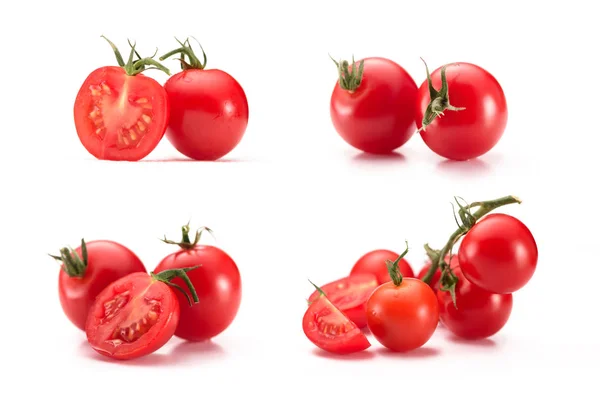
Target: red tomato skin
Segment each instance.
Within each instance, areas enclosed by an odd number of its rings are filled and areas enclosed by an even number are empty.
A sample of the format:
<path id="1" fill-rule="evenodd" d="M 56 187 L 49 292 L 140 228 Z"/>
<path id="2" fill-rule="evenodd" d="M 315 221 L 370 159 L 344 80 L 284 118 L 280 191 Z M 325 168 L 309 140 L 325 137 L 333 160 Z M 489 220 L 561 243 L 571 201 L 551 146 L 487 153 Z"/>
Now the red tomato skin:
<path id="1" fill-rule="evenodd" d="M 156 273 L 169 269 L 185 268 L 200 265 L 200 267 L 187 273 L 197 293 L 199 302 L 191 307 L 184 295 L 178 291 L 176 295 L 179 300 L 181 315 L 175 335 L 185 340 L 198 342 L 210 339 L 218 335 L 230 326 L 237 314 L 241 303 L 242 287 L 240 272 L 234 260 L 224 251 L 216 247 L 208 245 L 197 245 L 193 248 L 188 250 L 181 250 L 167 256 L 158 264 L 154 271 Z M 171 281 L 181 286 L 191 296 L 189 290 L 181 278 L 176 278 Z"/>
<path id="2" fill-rule="evenodd" d="M 474 64 L 461 62 L 448 65 L 446 72 L 450 104 L 456 107 L 466 107 L 460 111 L 454 111 L 446 110 L 443 116 L 438 117 L 424 130 L 420 132 L 421 137 L 429 148 L 437 154 L 450 160 L 463 161 L 479 157 L 491 150 L 499 141 L 504 133 L 508 117 L 507 104 L 504 92 L 498 81 L 489 72 Z M 425 111 L 430 101 L 428 85 L 426 79 L 419 88 L 417 100 L 416 123 L 420 130 Z M 435 89 L 439 90 L 441 86 L 440 67 L 431 73 L 431 78 Z"/>
<path id="3" fill-rule="evenodd" d="M 165 345 L 173 336 L 179 321 L 180 313 L 179 303 L 174 291 L 165 283 L 154 280 L 148 273 L 137 272 L 114 281 L 99 294 L 88 316 L 85 329 L 88 342 L 95 351 L 107 357 L 119 360 L 128 360 L 143 357 L 155 352 Z M 117 346 L 108 344 L 102 335 L 106 336 L 106 331 L 101 330 L 102 319 L 104 315 L 104 303 L 112 298 L 115 288 L 126 288 L 136 294 L 138 298 L 156 297 L 160 300 L 162 311 L 157 323 L 144 335 L 133 343 L 125 343 Z M 137 312 L 130 308 L 128 310 L 132 312 Z"/>
<path id="4" fill-rule="evenodd" d="M 374 274 L 377 278 L 379 284 L 390 282 L 391 278 L 387 269 L 386 260 L 394 261 L 399 257 L 399 253 L 384 249 L 378 249 L 366 253 L 357 260 L 351 270 L 350 275 L 359 274 Z M 404 258 L 399 261 L 399 268 L 403 277 L 411 278 L 415 276 L 412 267 Z"/>
<path id="5" fill-rule="evenodd" d="M 458 254 L 459 261 L 464 275 L 470 282 L 493 293 L 512 293 L 524 287 L 530 280 L 535 273 L 538 257 L 538 251 L 535 239 L 527 226 L 517 219 L 505 214 L 498 213 L 488 215 L 477 222 L 463 238 Z"/>
<path id="6" fill-rule="evenodd" d="M 323 350 L 334 354 L 345 355 L 362 351 L 368 349 L 371 345 L 362 331 L 342 312 L 338 309 L 324 296 L 319 296 L 310 304 L 303 317 L 302 326 L 306 337 L 315 345 Z M 329 330 L 327 334 L 319 328 L 319 318 L 332 314 L 337 315 L 337 322 L 341 325 L 345 325 L 345 333 L 341 333 L 338 325 L 334 334 Z"/>
<path id="7" fill-rule="evenodd" d="M 432 289 L 424 282 L 415 278 L 405 278 L 398 287 L 392 282 L 385 283 L 373 292 L 367 303 L 367 316 L 368 326 L 373 335 L 382 345 L 395 352 L 407 352 L 423 346 L 430 339 L 438 325 L 439 315 L 437 299 Z"/>
<path id="8" fill-rule="evenodd" d="M 342 89 L 337 81 L 332 93 L 330 103 L 330 114 L 333 125 L 340 136 L 350 145 L 364 152 L 378 154 L 390 153 L 405 144 L 413 135 L 416 130 L 416 125 L 414 119 L 417 94 L 417 85 L 408 72 L 402 67 L 393 61 L 379 57 L 364 58 L 363 78 L 357 89 L 353 92 Z M 356 61 L 357 67 L 360 61 Z"/>
<path id="9" fill-rule="evenodd" d="M 446 328 L 458 336 L 468 340 L 476 340 L 491 337 L 500 331 L 506 324 L 511 314 L 513 303 L 513 294 L 498 294 L 487 291 L 469 282 L 464 276 L 460 267 L 453 270 L 459 280 L 455 288 L 456 300 L 456 307 L 454 306 L 450 293 L 438 290 L 437 294 L 440 312 L 440 319 Z"/>
<path id="10" fill-rule="evenodd" d="M 179 152 L 192 159 L 206 161 L 213 161 L 223 157 L 234 149 L 243 138 L 248 124 L 249 114 L 249 108 L 246 95 L 241 85 L 230 75 L 222 70 L 214 69 L 205 70 L 195 69 L 190 69 L 179 72 L 168 79 L 165 84 L 171 107 L 171 114 L 166 137 Z"/>
<path id="11" fill-rule="evenodd" d="M 170 107 L 166 92 L 163 86 L 155 80 L 141 73 L 134 76 L 128 76 L 122 67 L 106 66 L 97 69 L 90 73 L 78 91 L 73 108 L 75 125 L 78 137 L 85 149 L 92 155 L 100 160 L 123 161 L 137 161 L 144 158 L 154 150 L 164 135 L 169 121 Z M 110 87 L 110 93 L 105 96 L 110 100 L 105 107 L 109 110 L 103 114 L 103 125 L 107 130 L 103 140 L 96 133 L 97 127 L 90 116 L 94 106 L 94 99 L 90 91 L 92 86 L 96 86 L 104 83 Z M 117 140 L 119 136 L 118 129 L 132 126 L 136 132 L 140 142 L 132 142 L 131 147 L 121 148 Z M 142 133 L 136 125 L 144 112 L 151 116 L 151 122 Z M 140 98 L 145 98 L 149 101 L 144 106 L 151 106 L 151 111 L 143 109 L 140 105 L 135 102 Z M 126 104 L 127 113 L 123 113 L 123 108 L 122 104 Z M 121 101 L 120 95 L 127 96 Z"/>
<path id="12" fill-rule="evenodd" d="M 88 265 L 83 277 L 70 277 L 61 267 L 58 280 L 59 301 L 66 316 L 77 328 L 84 330 L 88 313 L 99 293 L 110 284 L 120 278 L 136 272 L 146 272 L 145 266 L 135 253 L 128 248 L 113 241 L 101 240 L 86 242 L 86 246 L 88 254 Z M 73 250 L 82 258 L 81 248 L 79 247 Z"/>

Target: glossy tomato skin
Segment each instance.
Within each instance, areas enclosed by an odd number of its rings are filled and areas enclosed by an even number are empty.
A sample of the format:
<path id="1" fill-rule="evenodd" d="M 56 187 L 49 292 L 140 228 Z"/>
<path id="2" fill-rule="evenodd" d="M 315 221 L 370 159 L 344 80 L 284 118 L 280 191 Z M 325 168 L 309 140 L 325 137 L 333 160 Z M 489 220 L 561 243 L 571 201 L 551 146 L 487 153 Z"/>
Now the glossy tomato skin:
<path id="1" fill-rule="evenodd" d="M 166 91 L 157 81 L 140 73 L 133 76 L 128 76 L 122 67 L 107 66 L 99 68 L 90 73 L 78 91 L 74 105 L 74 117 L 76 130 L 81 143 L 90 154 L 101 160 L 124 161 L 137 161 L 144 158 L 153 151 L 164 136 L 169 118 L 170 109 Z"/>
<path id="2" fill-rule="evenodd" d="M 213 161 L 223 157 L 234 149 L 242 139 L 247 127 L 249 116 L 249 108 L 246 95 L 241 85 L 230 75 L 222 70 L 214 69 L 203 70 L 199 69 L 189 69 L 180 72 L 169 78 L 165 84 L 165 88 L 171 105 L 171 114 L 166 136 L 175 148 L 184 155 L 195 160 Z"/>
<path id="3" fill-rule="evenodd" d="M 326 296 L 318 296 L 309 306 L 304 315 L 302 323 L 304 333 L 311 342 L 321 349 L 334 354 L 344 355 L 359 352 L 365 350 L 372 346 L 364 334 L 348 317 L 331 303 Z"/>
<path id="4" fill-rule="evenodd" d="M 242 288 L 240 272 L 234 260 L 224 251 L 216 247 L 208 245 L 197 245 L 191 249 L 178 251 L 167 256 L 158 264 L 154 271 L 156 273 L 171 269 L 186 268 L 199 265 L 201 266 L 187 273 L 197 293 L 199 301 L 191 307 L 183 293 L 177 292 L 176 294 L 181 306 L 181 317 L 175 335 L 189 341 L 203 341 L 213 338 L 228 328 L 235 318 L 241 303 Z M 191 296 L 189 290 L 181 278 L 176 278 L 171 281 L 181 286 Z"/>
<path id="5" fill-rule="evenodd" d="M 98 294 L 110 284 L 118 279 L 135 272 L 146 272 L 145 266 L 135 253 L 128 248 L 113 241 L 101 240 L 86 242 L 86 247 L 88 255 L 88 263 L 83 277 L 70 277 L 61 267 L 58 280 L 58 289 L 60 303 L 65 314 L 72 323 L 81 330 L 85 330 L 85 326 L 88 313 Z M 81 246 L 73 250 L 82 258 Z"/>
<path id="6" fill-rule="evenodd" d="M 526 225 L 513 216 L 499 213 L 488 215 L 477 222 L 464 237 L 459 249 L 458 256 L 463 274 L 471 282 L 482 288 L 495 293 L 512 293 L 524 287 L 530 280 L 535 273 L 538 257 L 538 251 L 535 239 Z"/>
<path id="7" fill-rule="evenodd" d="M 498 294 L 487 291 L 469 282 L 464 276 L 459 266 L 453 270 L 459 280 L 455 288 L 456 300 L 456 308 L 449 292 L 438 290 L 437 294 L 440 312 L 440 319 L 446 328 L 458 336 L 468 340 L 483 339 L 492 336 L 501 330 L 508 321 L 512 310 L 513 300 L 512 294 Z"/>
<path id="8" fill-rule="evenodd" d="M 408 72 L 395 62 L 381 57 L 364 58 L 364 69 L 362 81 L 354 93 L 343 89 L 337 82 L 331 95 L 330 106 L 330 114 L 333 125 L 340 136 L 350 145 L 364 152 L 379 154 L 389 153 L 405 144 L 416 131 L 416 125 L 414 119 L 417 94 L 417 85 Z M 354 64 L 358 67 L 360 60 Z"/>
<path id="9" fill-rule="evenodd" d="M 114 359 L 125 360 L 146 356 L 156 351 L 166 344 L 173 335 L 179 321 L 180 311 L 178 300 L 173 290 L 166 284 L 153 278 L 146 273 L 137 272 L 126 276 L 110 284 L 99 294 L 88 316 L 85 329 L 88 342 L 94 350 L 103 355 Z"/>
<path id="10" fill-rule="evenodd" d="M 439 155 L 451 160 L 462 161 L 480 157 L 489 151 L 498 143 L 504 132 L 507 123 L 508 115 L 506 98 L 502 88 L 496 78 L 486 70 L 474 64 L 461 62 L 448 65 L 446 71 L 450 104 L 456 107 L 465 107 L 464 110 L 456 111 L 446 110 L 443 116 L 438 117 L 419 134 L 429 148 Z M 419 88 L 417 101 L 416 122 L 420 130 L 423 117 L 430 100 L 430 95 L 426 79 Z M 440 67 L 431 73 L 431 78 L 435 89 L 439 90 L 441 85 Z"/>
<path id="11" fill-rule="evenodd" d="M 357 260 L 351 270 L 350 275 L 359 274 L 374 274 L 377 278 L 379 284 L 382 284 L 391 281 L 391 278 L 387 269 L 386 260 L 394 261 L 399 257 L 399 253 L 384 249 L 378 249 L 366 253 Z M 415 277 L 414 272 L 410 264 L 403 257 L 399 262 L 399 270 L 403 277 Z"/>
<path id="12" fill-rule="evenodd" d="M 367 326 L 366 315 L 366 303 L 369 297 L 379 284 L 376 277 L 371 274 L 356 274 L 327 283 L 319 288 L 325 293 L 329 301 L 349 318 L 358 328 L 362 329 Z M 316 289 L 308 299 L 309 303 L 315 301 L 320 297 L 320 292 Z"/>
<path id="13" fill-rule="evenodd" d="M 405 278 L 399 286 L 395 286 L 393 282 L 389 282 L 382 285 L 375 290 L 367 302 L 367 315 L 368 327 L 378 341 L 390 350 L 397 352 L 407 352 L 421 347 L 430 339 L 438 325 L 439 315 L 437 299 L 432 289 L 424 282 L 415 278 Z"/>

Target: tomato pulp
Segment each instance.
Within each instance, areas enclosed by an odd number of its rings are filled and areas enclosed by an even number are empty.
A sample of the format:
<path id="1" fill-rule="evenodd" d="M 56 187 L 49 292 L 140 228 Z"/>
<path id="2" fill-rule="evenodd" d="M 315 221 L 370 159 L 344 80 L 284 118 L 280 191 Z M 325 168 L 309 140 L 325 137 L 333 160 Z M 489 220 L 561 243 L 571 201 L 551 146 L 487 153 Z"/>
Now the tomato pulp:
<path id="1" fill-rule="evenodd" d="M 398 259 L 399 255 L 398 253 L 384 249 L 377 249 L 369 252 L 360 257 L 351 269 L 350 275 L 361 274 L 374 274 L 377 278 L 378 283 L 381 284 L 391 281 L 386 262 L 388 260 L 393 262 Z M 399 270 L 403 277 L 414 277 L 414 273 L 410 264 L 405 259 L 400 259 L 398 263 Z"/>
<path id="2" fill-rule="evenodd" d="M 343 63 L 337 64 L 342 66 L 340 73 L 340 77 L 333 90 L 330 102 L 330 114 L 332 122 L 337 132 L 347 143 L 363 152 L 381 154 L 391 152 L 405 144 L 416 131 L 416 125 L 414 119 L 417 95 L 417 85 L 405 69 L 393 61 L 378 57 L 371 57 L 357 62 L 349 66 Z M 349 76 L 353 70 L 357 78 L 348 83 L 343 80 L 344 70 L 348 71 Z M 362 75 L 358 75 L 360 62 L 364 62 L 364 67 Z"/>

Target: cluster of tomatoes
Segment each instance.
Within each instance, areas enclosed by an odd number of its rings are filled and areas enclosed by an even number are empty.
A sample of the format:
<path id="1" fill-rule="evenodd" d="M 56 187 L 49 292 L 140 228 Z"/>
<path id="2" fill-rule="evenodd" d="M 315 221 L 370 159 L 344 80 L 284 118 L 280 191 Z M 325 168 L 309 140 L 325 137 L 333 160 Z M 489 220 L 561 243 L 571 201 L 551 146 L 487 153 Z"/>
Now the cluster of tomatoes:
<path id="1" fill-rule="evenodd" d="M 430 74 L 426 64 L 427 77 L 419 87 L 405 69 L 393 61 L 382 57 L 372 57 L 355 62 L 335 61 L 338 68 L 339 78 L 331 95 L 330 112 L 332 122 L 339 135 L 350 145 L 364 152 L 378 154 L 390 153 L 406 143 L 418 131 L 426 145 L 435 153 L 450 160 L 461 161 L 477 158 L 492 149 L 503 135 L 507 122 L 507 106 L 503 89 L 493 75 L 479 66 L 471 63 L 454 63 L 442 66 Z"/>
<path id="2" fill-rule="evenodd" d="M 69 248 L 61 248 L 60 255 L 52 256 L 61 263 L 59 278 L 59 298 L 64 313 L 75 326 L 85 332 L 88 341 L 92 348 L 102 355 L 120 360 L 138 358 L 154 352 L 163 346 L 174 336 L 190 341 L 203 341 L 213 338 L 228 328 L 235 318 L 241 302 L 241 278 L 237 265 L 229 255 L 218 247 L 199 244 L 202 232 L 208 228 L 198 229 L 194 238 L 190 238 L 188 224 L 182 228 L 183 237 L 180 243 L 164 239 L 165 243 L 178 245 L 179 249 L 163 258 L 152 272 L 148 272 L 139 257 L 131 250 L 122 244 L 109 240 L 81 241 L 81 246 L 73 250 Z"/>
<path id="3" fill-rule="evenodd" d="M 78 91 L 74 106 L 74 120 L 78 137 L 87 151 L 98 159 L 107 160 L 138 161 L 151 153 L 165 136 L 178 151 L 191 159 L 209 161 L 216 160 L 226 155 L 238 145 L 246 130 L 249 114 L 247 98 L 241 85 L 228 73 L 218 69 L 206 69 L 207 56 L 203 51 L 202 61 L 195 54 L 188 39 L 184 42 L 178 41 L 180 47 L 161 56 L 160 61 L 177 55 L 182 70 L 172 76 L 168 68 L 151 57 L 141 58 L 133 43 L 127 62 L 113 43 L 106 39 L 114 51 L 119 66 L 103 66 L 90 73 Z M 142 73 L 150 69 L 158 69 L 170 76 L 164 85 Z"/>
<path id="4" fill-rule="evenodd" d="M 489 213 L 500 206 L 521 202 L 517 197 L 509 196 L 503 198 L 460 206 L 458 227 L 442 250 L 434 250 L 427 244 L 425 248 L 430 260 L 416 276 L 411 266 L 404 258 L 409 247 L 401 254 L 383 249 L 371 251 L 361 257 L 352 268 L 348 276 L 316 288 L 308 300 L 309 304 L 303 318 L 303 330 L 309 340 L 323 350 L 338 354 L 347 354 L 367 350 L 371 345 L 364 331 L 370 331 L 375 339 L 391 351 L 408 352 L 423 346 L 432 336 L 440 322 L 452 333 L 465 340 L 476 340 L 492 336 L 501 330 L 509 319 L 513 305 L 513 293 L 522 288 L 530 281 L 536 269 L 538 257 L 537 245 L 528 227 L 517 218 L 503 213 Z M 452 249 L 460 240 L 459 250 L 455 254 Z"/>

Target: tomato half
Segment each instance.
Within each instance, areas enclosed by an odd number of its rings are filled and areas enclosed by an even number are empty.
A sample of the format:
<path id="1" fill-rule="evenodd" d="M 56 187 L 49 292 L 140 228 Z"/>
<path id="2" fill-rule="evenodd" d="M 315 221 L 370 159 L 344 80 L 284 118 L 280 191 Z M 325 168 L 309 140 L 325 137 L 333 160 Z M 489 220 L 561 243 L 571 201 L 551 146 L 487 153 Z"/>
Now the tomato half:
<path id="1" fill-rule="evenodd" d="M 503 135 L 508 120 L 507 104 L 503 90 L 498 81 L 486 70 L 474 64 L 461 62 L 448 65 L 445 70 L 447 82 L 447 96 L 441 96 L 436 101 L 431 95 L 427 79 L 422 83 L 418 90 L 416 117 L 416 123 L 420 130 L 420 134 L 426 145 L 437 154 L 448 159 L 460 161 L 476 158 L 486 153 L 494 147 Z M 430 74 L 432 83 L 434 89 L 439 91 L 443 88 L 441 76 L 442 66 Z M 428 106 L 435 100 L 436 110 L 444 114 L 436 117 L 434 112 L 428 112 Z M 426 115 L 433 118 L 427 126 L 423 128 L 423 120 Z M 462 110 L 447 109 L 448 105 Z"/>
<path id="2" fill-rule="evenodd" d="M 377 278 L 379 284 L 382 284 L 391 281 L 386 262 L 388 260 L 393 262 L 399 257 L 399 253 L 384 249 L 377 249 L 369 252 L 360 257 L 351 270 L 350 275 L 361 274 L 374 274 Z M 403 277 L 413 277 L 415 276 L 411 265 L 403 258 L 399 261 L 398 266 Z"/>
<path id="3" fill-rule="evenodd" d="M 309 340 L 318 347 L 329 352 L 339 354 L 349 354 L 365 350 L 370 347 L 370 343 L 363 332 L 341 311 L 324 295 L 320 295 L 311 302 L 304 315 L 302 324 L 304 333 Z"/>
<path id="4" fill-rule="evenodd" d="M 439 315 L 437 299 L 432 289 L 424 282 L 415 278 L 403 278 L 399 286 L 390 281 L 378 287 L 371 295 L 367 303 L 367 317 L 368 327 L 378 341 L 384 346 L 393 351 L 400 352 L 410 351 L 423 346 L 430 339 L 438 325 Z"/>
<path id="5" fill-rule="evenodd" d="M 330 302 L 334 304 L 336 308 L 342 312 L 359 328 L 363 328 L 367 325 L 366 316 L 366 303 L 369 297 L 379 284 L 375 276 L 371 274 L 356 274 L 328 283 L 320 288 L 325 294 Z M 315 290 L 307 301 L 311 302 L 316 301 L 321 295 L 319 291 Z"/>
<path id="6" fill-rule="evenodd" d="M 173 335 L 179 321 L 180 309 L 177 298 L 173 290 L 165 283 L 145 273 L 133 273 L 114 282 L 104 289 L 99 295 L 90 311 L 86 325 L 86 333 L 88 341 L 93 349 L 103 355 L 116 359 L 130 359 L 144 356 L 156 351 L 168 342 Z"/>
<path id="7" fill-rule="evenodd" d="M 524 287 L 530 280 L 535 272 L 538 258 L 538 251 L 535 239 L 526 225 L 516 218 L 505 214 L 497 213 L 488 215 L 477 222 L 464 237 L 459 249 L 458 258 L 464 275 L 469 281 L 486 290 L 497 293 L 512 293 Z"/>
<path id="8" fill-rule="evenodd" d="M 99 293 L 113 281 L 135 272 L 146 272 L 145 266 L 135 253 L 128 248 L 116 242 L 107 240 L 99 240 L 86 242 L 82 239 L 81 246 L 73 250 L 66 248 L 61 249 L 61 256 L 53 257 L 61 261 L 61 269 L 59 273 L 58 284 L 59 300 L 64 313 L 73 324 L 80 329 L 84 331 L 88 313 Z"/>
<path id="9" fill-rule="evenodd" d="M 379 57 L 371 57 L 349 65 L 345 62 L 338 63 L 340 77 L 333 90 L 330 101 L 330 115 L 334 127 L 343 140 L 352 146 L 364 152 L 380 154 L 391 152 L 405 144 L 417 130 L 414 119 L 417 94 L 417 85 L 408 72 L 402 67 L 391 60 Z M 356 77 L 349 82 L 343 77 L 347 75 Z M 364 62 L 362 76 L 359 72 L 360 62 Z"/>

